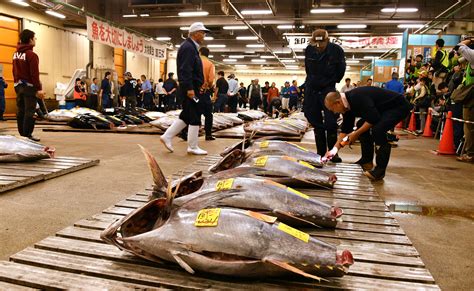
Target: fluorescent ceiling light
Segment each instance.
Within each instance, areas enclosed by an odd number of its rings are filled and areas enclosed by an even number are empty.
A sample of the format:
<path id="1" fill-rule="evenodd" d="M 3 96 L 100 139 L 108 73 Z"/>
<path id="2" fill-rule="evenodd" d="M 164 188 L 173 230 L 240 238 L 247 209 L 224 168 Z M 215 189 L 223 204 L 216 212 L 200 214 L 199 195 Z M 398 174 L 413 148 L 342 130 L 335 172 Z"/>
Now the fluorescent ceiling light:
<path id="1" fill-rule="evenodd" d="M 266 46 L 262 44 L 247 44 L 246 47 L 253 48 L 263 48 Z"/>
<path id="2" fill-rule="evenodd" d="M 252 59 L 251 62 L 258 63 L 264 63 L 267 61 L 264 59 Z"/>
<path id="3" fill-rule="evenodd" d="M 344 9 L 338 8 L 319 8 L 317 9 L 312 9 L 311 8 L 310 13 L 315 14 L 327 14 L 340 13 L 344 13 L 345 11 Z"/>
<path id="4" fill-rule="evenodd" d="M 256 40 L 259 38 L 256 36 L 237 36 L 236 39 L 239 40 Z"/>
<path id="5" fill-rule="evenodd" d="M 377 59 L 380 57 L 376 56 L 365 56 L 362 58 L 367 59 Z"/>
<path id="6" fill-rule="evenodd" d="M 211 48 L 224 48 L 227 46 L 224 44 L 210 44 L 206 47 Z"/>
<path id="7" fill-rule="evenodd" d="M 382 11 L 380 12 L 387 13 L 391 13 L 395 12 L 402 13 L 413 13 L 418 11 L 418 9 L 416 8 L 384 8 L 380 10 Z"/>
<path id="8" fill-rule="evenodd" d="M 215 57 L 212 55 L 207 56 L 210 58 L 211 58 Z"/>
<path id="9" fill-rule="evenodd" d="M 121 16 L 124 18 L 135 18 L 138 16 L 135 14 L 125 14 Z"/>
<path id="10" fill-rule="evenodd" d="M 358 60 L 348 60 L 347 59 L 346 64 L 356 64 L 361 62 Z"/>
<path id="11" fill-rule="evenodd" d="M 206 11 L 186 11 L 184 12 L 180 12 L 177 14 L 181 17 L 191 17 L 202 16 L 206 16 L 210 14 Z"/>
<path id="12" fill-rule="evenodd" d="M 299 69 L 299 66 L 293 66 L 289 65 L 291 66 L 285 66 L 286 69 Z"/>
<path id="13" fill-rule="evenodd" d="M 44 12 L 50 15 L 61 19 L 65 19 L 66 17 L 66 16 L 62 14 L 52 10 L 47 10 Z"/>
<path id="14" fill-rule="evenodd" d="M 346 66 L 347 71 L 348 70 L 351 69 L 351 66 Z"/>
<path id="15" fill-rule="evenodd" d="M 245 55 L 229 55 L 229 58 L 240 59 L 245 58 Z"/>
<path id="16" fill-rule="evenodd" d="M 422 24 L 400 24 L 399 23 L 398 28 L 421 28 L 425 26 Z"/>
<path id="17" fill-rule="evenodd" d="M 15 22 L 15 19 L 8 17 L 7 17 L 0 15 L 0 21 L 13 22 Z"/>
<path id="18" fill-rule="evenodd" d="M 21 6 L 26 7 L 30 6 L 29 4 L 21 0 L 10 0 L 12 1 L 9 1 L 13 3 Z"/>
<path id="19" fill-rule="evenodd" d="M 175 45 L 176 48 L 179 48 L 180 46 L 180 44 Z"/>
<path id="20" fill-rule="evenodd" d="M 305 56 L 299 55 L 295 57 L 298 59 L 305 59 Z"/>
<path id="21" fill-rule="evenodd" d="M 293 59 L 282 59 L 281 62 L 286 63 L 294 63 L 297 61 Z"/>
<path id="22" fill-rule="evenodd" d="M 188 31 L 190 28 L 188 26 L 184 26 L 179 28 L 181 29 L 180 30 L 184 31 Z"/>
<path id="23" fill-rule="evenodd" d="M 235 62 L 238 60 L 236 59 L 231 59 L 227 58 L 229 59 L 223 59 L 224 62 Z"/>
<path id="24" fill-rule="evenodd" d="M 362 29 L 367 28 L 367 25 L 365 24 L 341 24 L 336 26 L 338 27 L 336 28 L 343 29 Z"/>
<path id="25" fill-rule="evenodd" d="M 294 25 L 278 25 L 277 28 L 280 29 L 293 29 L 297 27 L 295 25 Z M 298 25 L 298 28 L 305 28 L 305 26 L 304 25 L 300 25 L 299 27 Z"/>
<path id="26" fill-rule="evenodd" d="M 223 26 L 223 29 L 226 30 L 247 30 L 248 28 L 247 26 L 243 25 L 244 26 L 240 26 L 236 25 L 238 26 Z"/>
<path id="27" fill-rule="evenodd" d="M 140 14 L 140 17 L 147 17 L 151 16 L 147 13 L 143 14 Z"/>
<path id="28" fill-rule="evenodd" d="M 265 59 L 271 59 L 276 58 L 272 55 L 263 55 L 261 56 L 260 57 L 260 58 Z"/>
<path id="29" fill-rule="evenodd" d="M 214 40 L 214 37 L 210 36 L 206 36 L 205 35 L 204 40 L 209 41 L 210 40 Z"/>
<path id="30" fill-rule="evenodd" d="M 242 10 L 241 13 L 243 15 L 265 15 L 272 14 L 272 11 L 270 10 Z"/>
<path id="31" fill-rule="evenodd" d="M 171 37 L 167 36 L 159 36 L 154 39 L 164 41 L 171 40 Z"/>
<path id="32" fill-rule="evenodd" d="M 247 65 L 238 64 L 236 65 L 234 66 L 236 67 L 247 67 Z"/>

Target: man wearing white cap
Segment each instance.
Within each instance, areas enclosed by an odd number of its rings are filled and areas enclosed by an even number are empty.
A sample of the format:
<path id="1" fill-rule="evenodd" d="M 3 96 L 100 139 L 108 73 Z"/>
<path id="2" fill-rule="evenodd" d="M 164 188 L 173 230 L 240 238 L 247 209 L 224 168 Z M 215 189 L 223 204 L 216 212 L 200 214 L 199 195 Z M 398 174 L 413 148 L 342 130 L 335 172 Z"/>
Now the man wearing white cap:
<path id="1" fill-rule="evenodd" d="M 208 153 L 198 147 L 198 141 L 199 129 L 201 122 L 201 115 L 199 103 L 199 99 L 200 89 L 204 81 L 202 62 L 198 52 L 199 48 L 203 41 L 206 34 L 209 30 L 204 26 L 202 22 L 195 22 L 190 27 L 188 37 L 180 46 L 177 56 L 177 65 L 179 86 L 178 93 L 183 101 L 183 109 L 180 115 L 160 138 L 161 141 L 170 152 L 174 151 L 172 145 L 172 138 L 188 125 L 188 134 L 187 138 L 188 146 L 187 150 L 188 154 L 205 155 Z"/>

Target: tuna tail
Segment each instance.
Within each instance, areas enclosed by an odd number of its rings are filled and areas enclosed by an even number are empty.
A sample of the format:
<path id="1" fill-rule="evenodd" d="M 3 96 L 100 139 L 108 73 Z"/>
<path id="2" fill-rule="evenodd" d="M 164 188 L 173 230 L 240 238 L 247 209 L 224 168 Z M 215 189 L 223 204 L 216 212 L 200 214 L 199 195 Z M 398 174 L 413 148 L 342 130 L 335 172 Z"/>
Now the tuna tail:
<path id="1" fill-rule="evenodd" d="M 142 146 L 138 145 L 143 153 L 146 159 L 153 178 L 155 190 L 164 192 L 167 187 L 168 187 L 168 183 L 156 160 L 149 151 Z"/>
<path id="2" fill-rule="evenodd" d="M 262 261 L 270 263 L 276 266 L 284 269 L 293 273 L 295 273 L 303 276 L 309 278 L 317 280 L 320 282 L 321 280 L 329 282 L 328 280 L 321 278 L 311 274 L 307 273 L 302 270 L 290 265 L 290 264 L 276 260 L 269 259 L 265 259 Z"/>
<path id="3" fill-rule="evenodd" d="M 319 226 L 314 223 L 303 218 L 298 217 L 288 212 L 283 211 L 276 209 L 272 211 L 276 214 L 276 215 L 280 217 L 280 220 L 285 221 L 283 220 L 288 220 L 294 223 L 295 224 L 301 224 L 312 225 L 310 226 L 321 228 L 321 226 Z"/>

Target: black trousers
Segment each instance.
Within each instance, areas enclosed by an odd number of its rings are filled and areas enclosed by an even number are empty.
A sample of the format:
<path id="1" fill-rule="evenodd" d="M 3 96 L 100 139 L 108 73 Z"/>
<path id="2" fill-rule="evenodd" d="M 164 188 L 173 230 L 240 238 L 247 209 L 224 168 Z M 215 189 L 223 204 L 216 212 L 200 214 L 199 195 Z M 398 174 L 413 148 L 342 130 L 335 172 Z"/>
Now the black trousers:
<path id="1" fill-rule="evenodd" d="M 233 113 L 237 113 L 238 97 L 237 95 L 230 95 L 232 96 L 228 96 L 228 101 L 227 103 L 229 107 L 229 112 Z"/>
<path id="2" fill-rule="evenodd" d="M 194 125 L 201 126 L 201 107 L 200 102 L 196 102 L 192 99 L 187 96 L 187 92 L 184 90 L 178 90 L 178 98 L 183 100 L 182 105 L 182 111 L 179 116 L 180 119 L 184 121 L 188 125 Z M 199 96 L 199 90 L 194 89 L 195 93 L 198 98 Z"/>
<path id="3" fill-rule="evenodd" d="M 137 99 L 135 95 L 131 95 L 133 96 L 126 96 L 126 107 L 129 108 L 133 108 L 137 107 Z"/>
<path id="4" fill-rule="evenodd" d="M 265 113 L 268 113 L 267 108 L 268 110 L 268 93 L 267 95 L 263 95 L 262 104 L 263 102 L 263 109 Z"/>
<path id="5" fill-rule="evenodd" d="M 98 109 L 98 95 L 96 94 L 92 94 L 87 97 L 86 106 L 87 107 L 91 109 L 96 110 Z"/>
<path id="6" fill-rule="evenodd" d="M 20 84 L 15 87 L 15 91 L 17 96 L 16 100 L 17 106 L 17 124 L 19 133 L 21 136 L 30 137 L 34 130 L 35 122 L 34 115 L 36 107 L 37 102 L 36 93 L 36 89 L 33 87 Z"/>
<path id="7" fill-rule="evenodd" d="M 259 105 L 261 104 L 261 100 L 260 98 L 252 97 L 250 99 L 250 109 L 253 110 L 258 110 Z"/>
<path id="8" fill-rule="evenodd" d="M 212 135 L 213 115 L 213 105 L 210 98 L 211 94 L 211 92 L 204 92 L 200 97 L 200 101 L 201 111 L 205 118 L 205 126 L 204 124 L 205 132 L 206 136 L 210 136 Z"/>
<path id="9" fill-rule="evenodd" d="M 82 99 L 76 99 L 74 100 L 75 102 L 75 106 L 78 107 L 86 107 L 86 101 Z"/>

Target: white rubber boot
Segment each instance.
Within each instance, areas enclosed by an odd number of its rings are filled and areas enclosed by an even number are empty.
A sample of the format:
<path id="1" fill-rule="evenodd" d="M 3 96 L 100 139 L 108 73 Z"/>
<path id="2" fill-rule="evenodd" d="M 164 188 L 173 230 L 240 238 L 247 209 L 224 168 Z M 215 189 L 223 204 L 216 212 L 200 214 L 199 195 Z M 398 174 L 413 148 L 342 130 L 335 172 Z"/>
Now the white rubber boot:
<path id="1" fill-rule="evenodd" d="M 171 152 L 175 151 L 174 150 L 172 146 L 172 138 L 175 136 L 180 132 L 186 127 L 186 123 L 182 120 L 178 118 L 172 124 L 165 132 L 160 138 L 160 140 L 167 149 Z"/>
<path id="2" fill-rule="evenodd" d="M 207 155 L 207 151 L 203 150 L 198 147 L 199 127 L 200 126 L 193 125 L 189 125 L 188 130 L 188 147 L 187 151 L 189 154 L 200 155 Z"/>

